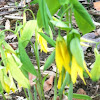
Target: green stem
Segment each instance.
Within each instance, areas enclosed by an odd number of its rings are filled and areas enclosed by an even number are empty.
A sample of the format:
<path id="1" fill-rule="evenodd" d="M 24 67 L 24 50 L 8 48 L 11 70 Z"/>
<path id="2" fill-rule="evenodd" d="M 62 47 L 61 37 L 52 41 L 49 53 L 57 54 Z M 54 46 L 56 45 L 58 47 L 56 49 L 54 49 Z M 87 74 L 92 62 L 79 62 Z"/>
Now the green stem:
<path id="1" fill-rule="evenodd" d="M 34 99 L 37 100 L 37 93 L 35 85 L 34 86 Z"/>
<path id="2" fill-rule="evenodd" d="M 34 100 L 33 97 L 31 90 L 32 89 L 29 90 L 28 88 L 29 100 Z"/>
<path id="3" fill-rule="evenodd" d="M 35 55 L 38 68 L 38 74 L 39 82 L 41 89 L 42 96 L 43 100 L 45 100 L 45 98 L 43 88 L 42 80 L 40 68 L 40 64 L 39 53 L 38 49 L 37 36 L 36 36 L 35 49 L 31 41 L 30 42 L 31 45 L 34 51 L 34 53 Z"/>
<path id="4" fill-rule="evenodd" d="M 4 93 L 2 93 L 3 100 L 6 100 Z"/>
<path id="5" fill-rule="evenodd" d="M 69 19 L 69 8 L 66 12 L 66 22 L 69 22 L 67 24 L 69 28 L 70 17 Z M 69 32 L 69 30 L 67 30 L 67 35 Z M 68 7 L 68 5 L 65 6 Z"/>
<path id="6" fill-rule="evenodd" d="M 38 68 L 38 72 L 39 76 L 38 74 L 39 78 L 39 82 L 41 87 L 42 96 L 43 100 L 45 100 L 45 98 L 43 88 L 42 80 L 40 68 L 40 61 L 39 56 L 38 47 L 37 40 L 35 44 L 36 50 L 36 54 L 35 54 L 37 61 Z"/>
<path id="7" fill-rule="evenodd" d="M 64 67 L 62 68 L 61 77 L 61 86 L 62 86 L 64 78 L 63 79 L 65 71 Z M 63 92 L 63 90 L 60 94 L 60 100 L 62 100 Z"/>
<path id="8" fill-rule="evenodd" d="M 61 21 L 64 15 L 72 6 L 72 5 L 68 6 L 67 8 L 62 14 L 60 18 Z"/>
<path id="9" fill-rule="evenodd" d="M 70 20 L 71 30 L 72 28 L 72 4 L 69 12 L 70 12 Z"/>
<path id="10" fill-rule="evenodd" d="M 25 95 L 27 99 L 28 100 L 29 100 L 28 96 L 26 92 L 25 88 L 23 88 Z"/>
<path id="11" fill-rule="evenodd" d="M 54 100 L 58 99 L 57 98 L 57 67 L 56 70 L 56 75 L 54 83 Z"/>
<path id="12" fill-rule="evenodd" d="M 33 12 L 31 12 L 33 11 L 29 9 L 25 9 L 23 13 L 27 12 L 25 11 L 30 11 L 32 15 L 34 20 L 35 20 L 35 17 Z"/>
<path id="13" fill-rule="evenodd" d="M 2 30 L 0 33 L 2 33 L 8 31 L 12 32 L 12 33 L 16 34 L 16 32 L 12 30 L 10 30 L 4 29 L 6 30 Z"/>

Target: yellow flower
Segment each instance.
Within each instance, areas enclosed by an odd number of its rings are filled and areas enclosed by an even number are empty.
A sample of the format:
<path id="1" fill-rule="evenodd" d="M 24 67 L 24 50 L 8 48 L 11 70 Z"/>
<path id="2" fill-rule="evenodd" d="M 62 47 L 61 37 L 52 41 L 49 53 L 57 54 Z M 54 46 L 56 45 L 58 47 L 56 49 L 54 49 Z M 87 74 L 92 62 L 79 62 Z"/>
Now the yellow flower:
<path id="1" fill-rule="evenodd" d="M 69 74 L 71 74 L 71 69 L 69 65 L 70 61 L 70 56 L 68 51 L 67 48 L 65 41 L 61 36 L 59 36 L 56 41 L 55 55 L 56 64 L 59 71 L 59 76 L 58 85 L 58 89 L 60 89 L 61 85 L 64 80 L 66 71 L 68 71 Z M 64 72 L 62 71 L 63 69 L 63 67 L 65 71 Z"/>
<path id="2" fill-rule="evenodd" d="M 65 74 L 66 74 L 64 70 L 63 74 L 61 73 L 59 73 L 58 86 L 57 84 L 58 89 L 60 89 L 63 82 L 65 78 Z M 63 76 L 62 77 L 62 75 L 63 75 Z"/>
<path id="3" fill-rule="evenodd" d="M 14 93 L 16 89 L 16 88 L 15 84 L 11 75 L 10 73 L 8 78 L 7 74 L 8 74 L 6 71 L 6 69 L 1 69 L 0 72 L 0 79 L 3 89 L 8 93 L 9 93 L 11 89 Z"/>
<path id="4" fill-rule="evenodd" d="M 40 34 L 39 37 L 39 41 L 41 48 L 41 53 L 43 50 L 46 54 L 47 52 L 47 42 Z"/>
<path id="5" fill-rule="evenodd" d="M 47 52 L 47 42 L 42 36 L 38 34 L 38 41 L 40 45 L 41 49 L 41 53 L 43 50 L 46 54 Z M 38 29 L 38 31 L 43 33 L 43 31 L 40 27 L 40 29 Z"/>
<path id="6" fill-rule="evenodd" d="M 61 74 L 62 68 L 63 67 L 64 67 L 66 71 L 70 72 L 68 73 L 71 74 L 71 69 L 69 65 L 70 61 L 70 56 L 68 51 L 67 48 L 65 41 L 60 35 L 57 39 L 56 44 L 55 53 L 56 51 L 55 56 L 56 64 L 59 71 Z"/>
<path id="7" fill-rule="evenodd" d="M 78 65 L 78 64 L 74 56 L 72 56 L 72 60 L 71 73 L 71 77 L 73 84 L 76 82 L 77 76 L 78 74 L 83 81 L 85 85 L 86 84 L 84 79 L 83 74 L 84 69 Z M 84 67 L 89 76 L 91 77 L 91 76 L 86 66 L 85 60 L 84 62 Z"/>

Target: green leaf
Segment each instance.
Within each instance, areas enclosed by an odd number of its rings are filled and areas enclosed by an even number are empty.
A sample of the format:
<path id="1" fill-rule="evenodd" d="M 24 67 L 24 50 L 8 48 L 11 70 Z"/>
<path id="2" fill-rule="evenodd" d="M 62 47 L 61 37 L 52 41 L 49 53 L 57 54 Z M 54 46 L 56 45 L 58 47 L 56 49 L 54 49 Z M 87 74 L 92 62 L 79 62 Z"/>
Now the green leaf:
<path id="1" fill-rule="evenodd" d="M 39 32 L 40 35 L 52 46 L 55 47 L 56 42 L 52 39 L 43 33 Z"/>
<path id="2" fill-rule="evenodd" d="M 95 25 L 94 25 L 92 20 L 86 9 L 82 6 L 82 4 L 77 1 L 79 0 L 69 0 L 72 2 L 74 10 L 74 15 L 78 26 L 80 30 L 83 34 L 88 33 L 94 30 L 95 29 Z"/>
<path id="3" fill-rule="evenodd" d="M 68 96 L 68 100 L 72 100 L 73 96 L 73 83 L 71 81 L 69 88 Z"/>
<path id="4" fill-rule="evenodd" d="M 1 82 L 0 83 L 0 94 L 4 93 L 3 92 L 3 88 Z"/>
<path id="5" fill-rule="evenodd" d="M 0 34 L 0 46 L 2 44 L 5 38 L 5 36 L 4 32 L 1 31 Z M 2 33 L 1 34 L 1 32 L 2 32 Z"/>
<path id="6" fill-rule="evenodd" d="M 55 57 L 55 49 L 51 54 L 51 56 L 50 54 L 46 61 L 44 65 L 44 70 L 43 68 L 44 71 L 49 68 L 53 61 L 54 61 Z"/>
<path id="7" fill-rule="evenodd" d="M 46 0 L 39 0 L 39 8 L 41 16 L 42 21 L 43 23 L 43 27 L 46 31 L 48 34 L 49 30 L 49 25 L 48 27 L 49 22 L 49 18 L 47 12 L 48 6 L 47 8 Z"/>
<path id="8" fill-rule="evenodd" d="M 4 78 L 8 76 L 7 75 L 5 72 L 6 69 L 0 69 L 0 80 L 3 88 L 8 94 L 10 91 L 10 87 L 5 83 Z"/>
<path id="9" fill-rule="evenodd" d="M 67 4 L 69 0 L 58 0 L 61 5 L 63 5 Z"/>
<path id="10" fill-rule="evenodd" d="M 73 98 L 80 99 L 81 99 L 84 100 L 82 99 L 87 100 L 92 100 L 90 96 L 86 95 L 78 94 L 73 93 Z M 68 93 L 66 93 L 64 94 L 68 96 Z"/>
<path id="11" fill-rule="evenodd" d="M 3 44 L 6 50 L 10 52 L 15 54 L 15 52 L 13 48 L 5 41 L 4 40 Z"/>
<path id="12" fill-rule="evenodd" d="M 66 84 L 69 85 L 71 81 L 71 78 L 68 72 L 66 72 L 65 78 L 63 83 L 60 89 L 59 88 L 59 93 L 63 93 L 64 87 L 65 89 Z"/>
<path id="13" fill-rule="evenodd" d="M 55 20 L 51 20 L 50 22 L 57 27 L 62 29 L 63 30 L 69 30 L 71 29 L 67 26 L 68 25 L 63 22 L 57 19 L 55 22 Z"/>
<path id="14" fill-rule="evenodd" d="M 83 69 L 84 67 L 83 63 L 84 59 L 84 56 L 82 48 L 81 48 L 79 39 L 76 37 L 72 39 L 70 45 L 70 49 L 72 54 L 76 59 L 76 60 L 80 67 L 81 66 Z"/>
<path id="15" fill-rule="evenodd" d="M 8 65 L 7 64 L 7 59 L 5 55 L 5 54 L 4 50 L 1 44 L 0 47 L 1 56 L 4 66 Z"/>
<path id="16" fill-rule="evenodd" d="M 44 84 L 45 81 L 48 75 L 48 74 L 44 76 L 42 80 L 42 84 Z"/>
<path id="17" fill-rule="evenodd" d="M 25 88 L 30 88 L 30 84 L 28 79 L 26 78 L 18 67 L 11 54 L 9 53 L 7 53 L 7 59 L 8 57 L 7 61 L 8 60 L 9 71 L 10 70 L 12 76 L 19 84 Z M 12 67 L 12 65 L 13 65 L 13 66 Z"/>
<path id="18" fill-rule="evenodd" d="M 37 21 L 35 20 L 31 20 L 26 23 L 20 38 L 21 43 L 22 42 L 24 49 L 26 47 L 29 42 L 29 40 L 30 40 L 32 36 L 35 31 L 37 25 Z"/>
<path id="19" fill-rule="evenodd" d="M 67 42 L 68 48 L 69 48 L 71 40 L 76 37 L 79 39 L 80 39 L 80 34 L 76 29 L 72 29 L 72 30 L 67 36 Z"/>
<path id="20" fill-rule="evenodd" d="M 30 59 L 27 54 L 21 42 L 20 41 L 19 39 L 18 45 L 19 49 L 19 53 L 21 61 L 23 65 L 22 68 L 26 70 L 28 72 L 29 72 L 34 75 L 37 76 L 37 73 L 31 61 L 30 60 Z"/>
<path id="21" fill-rule="evenodd" d="M 94 81 L 98 81 L 100 77 L 100 55 L 99 53 L 96 57 L 96 62 L 95 60 L 94 65 L 91 71 L 92 79 Z"/>
<path id="22" fill-rule="evenodd" d="M 28 80 L 29 77 L 28 72 L 22 67 L 20 69 L 24 75 Z M 22 64 L 22 66 L 23 66 L 23 65 Z"/>
<path id="23" fill-rule="evenodd" d="M 38 3 L 38 0 L 33 0 L 35 1 L 31 1 L 30 4 L 30 5 Z"/>
<path id="24" fill-rule="evenodd" d="M 60 4 L 58 1 L 59 0 L 46 0 L 46 3 L 48 7 L 51 14 L 52 15 L 57 12 L 57 11 L 61 5 Z M 41 16 L 40 9 L 42 8 L 39 8 L 37 15 L 37 21 L 38 25 L 40 28 L 43 27 L 42 14 Z"/>

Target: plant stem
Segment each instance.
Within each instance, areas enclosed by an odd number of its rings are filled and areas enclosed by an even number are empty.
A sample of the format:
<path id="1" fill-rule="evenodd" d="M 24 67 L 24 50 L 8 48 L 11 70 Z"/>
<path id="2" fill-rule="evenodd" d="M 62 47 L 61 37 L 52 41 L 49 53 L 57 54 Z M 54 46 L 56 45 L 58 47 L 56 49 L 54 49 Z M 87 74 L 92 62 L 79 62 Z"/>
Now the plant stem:
<path id="1" fill-rule="evenodd" d="M 54 83 L 54 100 L 58 99 L 57 98 L 57 67 L 56 70 L 56 75 Z"/>
<path id="2" fill-rule="evenodd" d="M 43 88 L 42 80 L 40 68 L 40 64 L 39 53 L 38 48 L 37 37 L 36 35 L 35 48 L 34 47 L 31 41 L 30 42 L 35 54 L 37 64 L 38 68 L 38 78 L 41 89 L 42 96 L 43 100 L 45 100 L 45 98 Z"/>
<path id="3" fill-rule="evenodd" d="M 43 88 L 42 80 L 40 68 L 40 61 L 39 56 L 38 47 L 37 40 L 35 43 L 36 51 L 35 50 L 36 54 L 35 54 L 38 67 L 38 72 L 39 82 L 41 89 L 42 96 L 43 100 L 45 100 L 45 98 Z"/>
<path id="4" fill-rule="evenodd" d="M 31 90 L 32 89 L 28 89 L 29 99 L 30 100 L 34 100 L 33 97 Z"/>
<path id="5" fill-rule="evenodd" d="M 23 13 L 27 12 L 25 11 L 30 11 L 33 17 L 33 20 L 35 20 L 35 17 L 33 12 L 31 12 L 33 11 L 29 9 L 25 9 Z"/>
<path id="6" fill-rule="evenodd" d="M 35 85 L 34 86 L 34 99 L 37 100 L 37 91 Z"/>
<path id="7" fill-rule="evenodd" d="M 28 96 L 26 92 L 25 88 L 23 88 L 25 95 L 27 99 L 28 100 L 29 100 Z"/>
<path id="8" fill-rule="evenodd" d="M 62 86 L 64 78 L 63 78 L 65 71 L 64 67 L 62 68 L 61 77 L 61 86 Z M 60 94 L 60 100 L 62 100 L 63 92 L 63 90 Z"/>
<path id="9" fill-rule="evenodd" d="M 2 93 L 3 100 L 6 100 L 4 93 Z"/>

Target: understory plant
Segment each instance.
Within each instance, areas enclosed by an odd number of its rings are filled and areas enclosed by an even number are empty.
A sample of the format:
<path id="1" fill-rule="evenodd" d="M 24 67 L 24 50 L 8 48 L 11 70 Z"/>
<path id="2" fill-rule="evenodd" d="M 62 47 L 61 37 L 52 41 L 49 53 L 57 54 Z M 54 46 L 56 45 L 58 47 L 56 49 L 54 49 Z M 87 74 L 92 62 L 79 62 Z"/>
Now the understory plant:
<path id="1" fill-rule="evenodd" d="M 37 94 L 40 100 L 45 100 L 45 97 L 43 87 L 44 82 L 47 76 L 43 77 L 42 76 L 40 66 L 39 45 L 41 49 L 40 53 L 42 51 L 46 53 L 48 52 L 47 45 L 50 44 L 54 49 L 50 55 L 48 57 L 44 65 L 44 71 L 47 70 L 54 61 L 55 59 L 57 69 L 54 84 L 54 98 L 52 99 L 56 100 L 58 95 L 60 99 L 61 100 L 63 99 L 63 95 L 67 95 L 68 96 L 68 100 L 72 100 L 72 98 L 91 100 L 90 96 L 84 95 L 80 95 L 73 93 L 73 84 L 75 84 L 77 80 L 78 75 L 83 81 L 86 86 L 85 78 L 84 80 L 84 74 L 88 75 L 93 81 L 98 81 L 100 77 L 100 65 L 99 58 L 100 60 L 100 55 L 96 47 L 94 51 L 96 59 L 94 65 L 90 73 L 87 67 L 86 63 L 84 59 L 84 54 L 81 45 L 84 46 L 88 46 L 85 42 L 95 43 L 98 45 L 96 42 L 82 38 L 81 37 L 80 33 L 84 34 L 83 35 L 92 31 L 96 28 L 95 27 L 91 18 L 87 11 L 78 0 L 35 0 L 31 3 L 36 3 L 40 6 L 39 7 L 36 18 L 35 19 L 34 13 L 29 9 L 25 9 L 23 13 L 23 22 L 17 21 L 16 23 L 15 30 L 4 30 L 0 31 L 0 52 L 1 56 L 0 67 L 0 92 L 3 96 L 3 99 L 6 100 L 5 96 L 4 95 L 4 91 L 8 93 L 9 94 L 11 90 L 15 92 L 19 89 L 17 88 L 23 87 L 26 96 L 28 100 L 33 100 L 33 99 L 37 100 Z M 5 31 L 9 31 L 16 35 L 18 40 L 18 47 L 15 51 L 5 40 Z M 35 55 L 35 58 L 37 63 L 37 67 L 38 69 L 36 70 L 29 57 L 25 49 L 29 43 L 30 43 Z M 31 93 L 31 88 L 29 80 L 29 73 L 37 77 L 33 80 L 36 84 L 34 86 L 34 97 L 32 91 Z M 26 21 L 26 11 L 27 11 L 31 12 L 33 19 L 33 20 Z M 74 16 L 79 29 L 80 30 L 78 30 L 73 27 L 72 16 Z M 35 36 L 34 40 L 36 41 L 32 44 L 31 39 L 33 35 Z M 69 87 L 68 92 L 68 94 L 64 89 L 66 85 Z M 57 34 L 57 38 L 55 42 L 53 35 Z M 62 36 L 61 31 L 62 30 L 63 30 L 66 36 Z M 57 31 L 57 33 L 55 30 L 56 27 Z M 57 75 L 59 72 L 59 76 Z M 17 81 L 17 85 L 16 87 L 16 83 Z M 28 91 L 28 96 L 27 94 Z"/>

